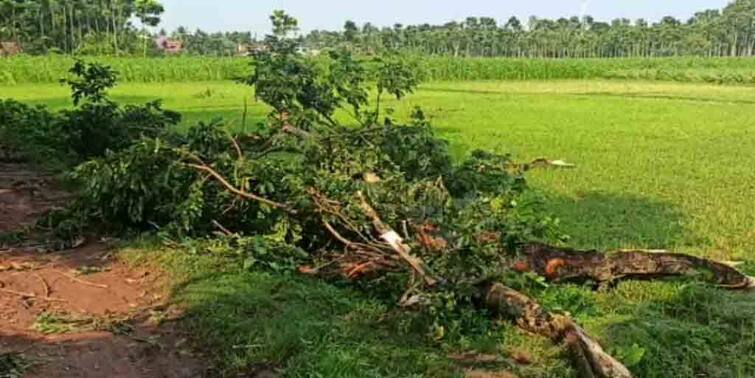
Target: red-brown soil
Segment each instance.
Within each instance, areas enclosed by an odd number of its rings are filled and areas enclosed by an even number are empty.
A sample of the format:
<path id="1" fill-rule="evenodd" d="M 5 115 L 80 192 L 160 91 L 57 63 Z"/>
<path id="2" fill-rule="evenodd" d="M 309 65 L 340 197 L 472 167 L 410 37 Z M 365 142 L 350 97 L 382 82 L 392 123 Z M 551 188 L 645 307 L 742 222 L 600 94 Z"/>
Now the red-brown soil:
<path id="1" fill-rule="evenodd" d="M 151 267 L 134 268 L 118 260 L 105 242 L 91 241 L 74 250 L 46 253 L 36 247 L 0 246 L 0 356 L 9 353 L 20 356 L 31 365 L 25 376 L 32 377 L 202 377 L 205 367 L 189 346 L 185 335 L 178 331 L 171 320 L 181 316 L 179 312 L 165 305 L 166 283 L 160 271 Z M 56 189 L 51 178 L 37 173 L 0 147 L 0 235 L 31 225 L 43 214 L 65 201 L 68 195 Z M 67 333 L 47 334 L 40 332 L 39 327 L 45 314 L 78 322 Z"/>

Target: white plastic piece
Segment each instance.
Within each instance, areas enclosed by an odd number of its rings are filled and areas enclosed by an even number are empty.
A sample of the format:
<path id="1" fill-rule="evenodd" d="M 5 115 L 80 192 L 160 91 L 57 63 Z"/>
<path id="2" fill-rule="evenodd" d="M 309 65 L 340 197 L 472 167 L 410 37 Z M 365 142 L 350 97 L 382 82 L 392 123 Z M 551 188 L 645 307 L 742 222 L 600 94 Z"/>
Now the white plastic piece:
<path id="1" fill-rule="evenodd" d="M 394 231 L 390 231 L 381 235 L 381 238 L 389 244 L 394 248 L 398 248 L 400 247 L 403 240 L 400 236 L 399 234 Z"/>

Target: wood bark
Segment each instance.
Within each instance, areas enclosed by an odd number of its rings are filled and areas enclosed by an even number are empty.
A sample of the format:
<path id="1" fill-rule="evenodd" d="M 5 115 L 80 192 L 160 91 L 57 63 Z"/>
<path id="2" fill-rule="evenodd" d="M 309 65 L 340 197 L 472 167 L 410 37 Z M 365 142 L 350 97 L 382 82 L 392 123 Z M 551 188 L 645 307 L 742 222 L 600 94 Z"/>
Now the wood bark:
<path id="1" fill-rule="evenodd" d="M 518 263 L 526 265 L 526 270 L 530 270 L 554 282 L 565 281 L 579 281 L 592 280 L 598 283 L 610 282 L 622 279 L 650 279 L 671 276 L 693 276 L 713 283 L 725 289 L 746 289 L 755 287 L 755 280 L 728 265 L 699 257 L 665 251 L 650 251 L 638 250 L 603 252 L 593 250 L 583 251 L 540 244 L 532 244 L 523 249 L 526 261 Z"/>
<path id="2" fill-rule="evenodd" d="M 593 339 L 568 316 L 548 313 L 534 300 L 519 292 L 499 283 L 494 283 L 483 288 L 484 305 L 493 314 L 507 319 L 513 322 L 522 329 L 550 339 L 555 343 L 565 343 L 575 366 L 581 377 L 618 378 L 627 378 L 632 377 L 631 372 L 620 362 L 605 352 L 599 343 Z"/>

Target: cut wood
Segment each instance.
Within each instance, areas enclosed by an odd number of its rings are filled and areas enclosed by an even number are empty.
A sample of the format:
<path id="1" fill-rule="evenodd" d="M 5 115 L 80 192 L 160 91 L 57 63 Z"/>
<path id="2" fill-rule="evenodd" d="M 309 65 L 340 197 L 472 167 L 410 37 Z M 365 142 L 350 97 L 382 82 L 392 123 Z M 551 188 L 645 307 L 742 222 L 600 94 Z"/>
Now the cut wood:
<path id="1" fill-rule="evenodd" d="M 744 274 L 729 265 L 698 257 L 665 251 L 650 251 L 640 250 L 605 252 L 592 250 L 584 251 L 541 244 L 532 244 L 524 248 L 526 262 L 517 262 L 526 265 L 527 269 L 545 277 L 551 281 L 592 280 L 599 283 L 631 278 L 655 278 L 667 276 L 700 276 L 723 288 L 730 289 L 745 289 L 755 287 L 755 279 Z M 700 272 L 708 272 L 708 275 L 701 275 Z"/>
<path id="2" fill-rule="evenodd" d="M 594 341 L 590 336 L 569 317 L 562 315 L 552 314 L 546 311 L 534 300 L 519 292 L 499 283 L 495 283 L 483 288 L 484 305 L 493 314 L 515 322 L 522 329 L 548 338 L 556 343 L 565 343 L 569 349 L 572 359 L 581 377 L 626 378 L 632 377 L 630 371 L 620 362 L 605 352 L 598 342 Z"/>

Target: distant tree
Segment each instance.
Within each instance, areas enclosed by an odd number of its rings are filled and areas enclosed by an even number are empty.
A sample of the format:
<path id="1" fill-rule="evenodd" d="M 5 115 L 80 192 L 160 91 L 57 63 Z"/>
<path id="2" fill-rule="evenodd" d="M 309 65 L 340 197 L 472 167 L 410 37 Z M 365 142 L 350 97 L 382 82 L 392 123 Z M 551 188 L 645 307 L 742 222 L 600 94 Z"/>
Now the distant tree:
<path id="1" fill-rule="evenodd" d="M 526 22 L 512 16 L 499 26 L 492 17 L 472 17 L 439 25 L 396 25 L 380 28 L 368 23 L 361 26 L 348 20 L 341 31 L 313 31 L 301 37 L 304 47 L 321 49 L 347 46 L 351 51 L 372 54 L 388 50 L 451 56 L 586 57 L 692 55 L 719 56 L 752 56 L 755 52 L 755 0 L 732 0 L 723 10 L 701 10 L 685 21 L 669 16 L 654 23 L 641 19 L 634 22 L 624 19 L 599 21 L 590 16 L 551 19 L 532 17 Z M 137 53 L 144 54 L 152 36 L 149 30 L 157 27 L 165 10 L 158 0 L 0 0 L 0 40 L 17 42 L 29 53 L 44 53 L 52 51 L 83 54 Z M 190 53 L 224 56 L 234 54 L 237 44 L 252 42 L 251 34 L 235 32 L 209 33 L 201 31 L 190 33 L 184 28 L 171 33 L 171 37 L 182 41 Z M 298 32 L 298 21 L 278 10 L 271 18 L 274 26 L 273 36 L 287 36 Z M 141 21 L 142 28 L 136 29 L 131 22 L 134 18 Z"/>
<path id="2" fill-rule="evenodd" d="M 136 0 L 135 6 L 136 14 L 142 24 L 142 35 L 141 37 L 143 41 L 143 55 L 146 56 L 147 52 L 147 45 L 151 38 L 147 31 L 147 27 L 157 27 L 161 21 L 160 16 L 165 10 L 162 4 L 155 0 Z"/>
<path id="3" fill-rule="evenodd" d="M 349 20 L 345 22 L 343 35 L 346 42 L 352 43 L 356 42 L 359 33 L 359 29 L 355 22 Z"/>

